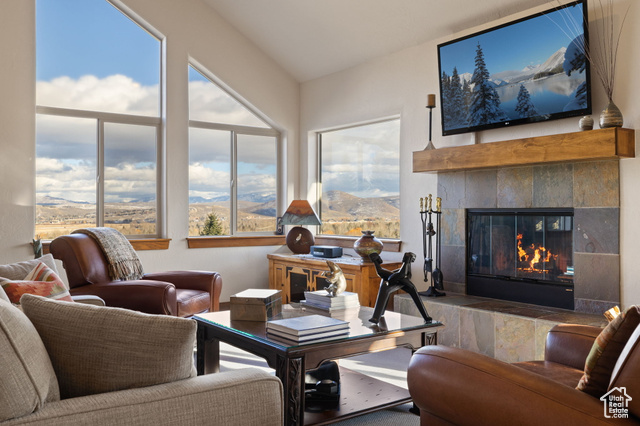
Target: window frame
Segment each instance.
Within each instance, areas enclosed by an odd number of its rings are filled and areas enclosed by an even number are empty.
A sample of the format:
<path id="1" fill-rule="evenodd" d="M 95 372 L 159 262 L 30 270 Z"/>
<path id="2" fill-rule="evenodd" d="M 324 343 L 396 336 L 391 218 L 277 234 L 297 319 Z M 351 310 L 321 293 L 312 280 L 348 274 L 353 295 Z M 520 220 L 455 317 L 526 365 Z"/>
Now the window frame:
<path id="1" fill-rule="evenodd" d="M 204 240 L 216 240 L 227 239 L 237 241 L 242 239 L 255 240 L 255 244 L 251 243 L 247 245 L 274 245 L 280 243 L 281 238 L 271 239 L 260 238 L 275 235 L 278 216 L 282 214 L 281 207 L 283 174 L 282 167 L 283 161 L 282 132 L 275 127 L 250 105 L 243 101 L 227 86 L 214 76 L 195 60 L 190 59 L 187 65 L 203 76 L 234 100 L 267 125 L 269 127 L 260 127 L 194 120 L 188 119 L 188 129 L 195 128 L 199 129 L 225 131 L 230 133 L 230 184 L 229 188 L 230 200 L 230 227 L 229 235 L 211 236 L 188 236 L 188 239 L 201 240 L 203 241 L 193 243 L 189 242 L 189 248 L 195 248 L 221 246 L 219 242 L 203 243 Z M 273 232 L 237 232 L 237 214 L 238 210 L 237 189 L 238 178 L 237 171 L 238 158 L 237 153 L 238 139 L 239 135 L 275 137 L 276 149 L 275 155 L 276 177 L 276 214 Z M 233 246 L 243 244 L 229 243 Z"/>
<path id="2" fill-rule="evenodd" d="M 48 115 L 75 118 L 95 119 L 97 123 L 96 184 L 96 226 L 104 226 L 104 123 L 150 126 L 156 127 L 156 234 L 143 234 L 125 235 L 131 241 L 136 241 L 138 246 L 148 249 L 167 249 L 169 244 L 166 217 L 167 208 L 166 199 L 167 178 L 166 173 L 166 128 L 165 124 L 166 110 L 166 37 L 146 22 L 137 14 L 119 0 L 105 0 L 133 24 L 138 26 L 159 42 L 159 48 L 158 105 L 157 116 L 146 116 L 48 106 L 36 105 L 35 116 L 42 115 Z M 157 241 L 157 245 L 144 243 L 151 240 Z"/>
<path id="3" fill-rule="evenodd" d="M 86 110 L 78 110 L 46 106 L 36 106 L 36 115 L 58 116 L 72 118 L 92 119 L 96 121 L 96 226 L 100 227 L 105 226 L 104 219 L 105 206 L 104 201 L 104 152 L 105 148 L 104 131 L 105 124 L 109 123 L 155 127 L 156 132 L 156 234 L 139 234 L 125 235 L 130 239 L 156 239 L 163 235 L 164 223 L 164 210 L 160 207 L 165 205 L 163 188 L 164 176 L 163 135 L 163 121 L 161 117 L 139 116 L 135 115 L 101 112 Z"/>
<path id="4" fill-rule="evenodd" d="M 378 124 L 393 121 L 398 121 L 398 126 L 401 127 L 402 120 L 400 115 L 395 115 L 347 125 L 319 130 L 315 132 L 316 149 L 316 191 L 315 195 L 319 212 L 320 219 L 322 220 L 322 195 L 323 191 L 322 172 L 322 134 L 332 132 Z M 324 234 L 318 233 L 316 236 L 316 243 L 321 244 L 334 245 L 342 247 L 353 248 L 353 242 L 359 238 L 358 236 Z M 384 250 L 398 252 L 401 250 L 401 235 L 397 238 L 379 238 L 384 244 Z M 398 181 L 398 188 L 400 196 L 400 181 Z M 321 230 L 320 225 L 317 230 Z M 399 140 L 399 149 L 401 140 Z"/>

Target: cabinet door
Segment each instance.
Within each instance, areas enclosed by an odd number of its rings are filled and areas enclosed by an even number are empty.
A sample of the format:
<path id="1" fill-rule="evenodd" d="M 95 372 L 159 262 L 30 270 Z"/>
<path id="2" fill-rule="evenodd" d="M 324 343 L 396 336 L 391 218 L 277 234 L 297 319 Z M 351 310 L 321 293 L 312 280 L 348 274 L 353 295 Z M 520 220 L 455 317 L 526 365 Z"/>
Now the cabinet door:
<path id="1" fill-rule="evenodd" d="M 311 271 L 310 269 L 297 266 L 286 266 L 285 271 L 285 280 L 288 287 L 289 297 L 286 303 L 293 302 L 298 302 L 304 299 L 304 291 L 315 291 L 312 286 Z"/>
<path id="2" fill-rule="evenodd" d="M 270 288 L 278 290 L 281 290 L 282 303 L 289 303 L 291 297 L 288 284 L 285 277 L 285 265 L 278 263 L 272 263 L 271 273 Z"/>

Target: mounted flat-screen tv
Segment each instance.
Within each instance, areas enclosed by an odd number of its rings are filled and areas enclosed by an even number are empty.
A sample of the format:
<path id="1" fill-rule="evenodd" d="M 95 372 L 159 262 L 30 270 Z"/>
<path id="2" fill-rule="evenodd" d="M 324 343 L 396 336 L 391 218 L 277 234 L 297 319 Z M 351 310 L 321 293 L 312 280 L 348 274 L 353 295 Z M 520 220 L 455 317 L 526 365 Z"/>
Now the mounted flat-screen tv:
<path id="1" fill-rule="evenodd" d="M 580 0 L 480 32 L 438 45 L 441 112 L 443 135 L 448 135 L 591 114 L 590 72 L 589 63 L 584 54 L 584 47 L 588 40 L 587 0 Z"/>

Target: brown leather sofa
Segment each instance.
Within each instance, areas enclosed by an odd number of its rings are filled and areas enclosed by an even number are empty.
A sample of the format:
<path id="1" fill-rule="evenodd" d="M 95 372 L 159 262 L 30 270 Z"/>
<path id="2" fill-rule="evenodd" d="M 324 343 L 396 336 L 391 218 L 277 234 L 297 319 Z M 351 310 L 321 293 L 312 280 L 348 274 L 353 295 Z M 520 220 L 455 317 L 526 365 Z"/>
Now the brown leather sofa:
<path id="1" fill-rule="evenodd" d="M 605 418 L 604 402 L 575 388 L 583 374 L 585 362 L 595 339 L 603 329 L 595 327 L 563 324 L 554 327 L 547 336 L 544 361 L 533 361 L 510 364 L 476 353 L 462 349 L 443 346 L 427 346 L 420 349 L 413 355 L 408 371 L 408 387 L 414 402 L 420 410 L 421 425 L 467 425 L 472 426 L 495 425 L 576 425 L 629 424 L 640 425 L 637 412 L 631 409 L 630 419 Z M 640 348 L 635 350 L 615 380 L 624 384 L 632 397 L 640 399 L 640 382 L 637 377 L 639 368 L 633 360 L 640 357 Z M 631 388 L 630 383 L 638 384 Z"/>
<path id="2" fill-rule="evenodd" d="M 79 233 L 58 237 L 51 242 L 49 250 L 55 258 L 61 260 L 67 275 L 71 295 L 96 295 L 103 299 L 108 306 L 125 308 L 152 314 L 163 314 L 184 317 L 203 312 L 219 310 L 219 301 L 222 285 L 222 277 L 215 271 L 177 271 L 145 274 L 141 280 L 113 281 L 109 276 L 106 258 L 96 241 L 88 235 Z"/>

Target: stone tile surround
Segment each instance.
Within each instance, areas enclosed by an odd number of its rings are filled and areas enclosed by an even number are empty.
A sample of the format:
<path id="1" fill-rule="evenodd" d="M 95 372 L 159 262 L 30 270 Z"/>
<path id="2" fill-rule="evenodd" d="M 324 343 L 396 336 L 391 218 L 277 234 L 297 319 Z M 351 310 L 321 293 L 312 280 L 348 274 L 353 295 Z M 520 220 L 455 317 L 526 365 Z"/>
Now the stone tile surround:
<path id="1" fill-rule="evenodd" d="M 505 362 L 514 362 L 534 360 L 543 360 L 546 336 L 551 328 L 560 323 L 571 323 L 603 327 L 608 323 L 602 315 L 580 313 L 559 309 L 450 293 L 443 297 L 431 298 L 421 297 L 429 315 L 435 320 L 442 322 L 445 326 L 443 330 L 438 332 L 438 344 L 466 349 L 492 357 Z M 394 296 L 394 311 L 415 316 L 421 316 L 412 299 L 406 294 L 399 294 Z"/>
<path id="2" fill-rule="evenodd" d="M 574 285 L 575 311 L 599 314 L 620 303 L 619 210 L 619 160 L 597 161 L 444 173 L 438 173 L 438 196 L 442 198 L 442 268 L 445 280 L 445 291 L 466 294 L 465 259 L 465 208 L 574 208 L 574 257 L 575 279 Z"/>

